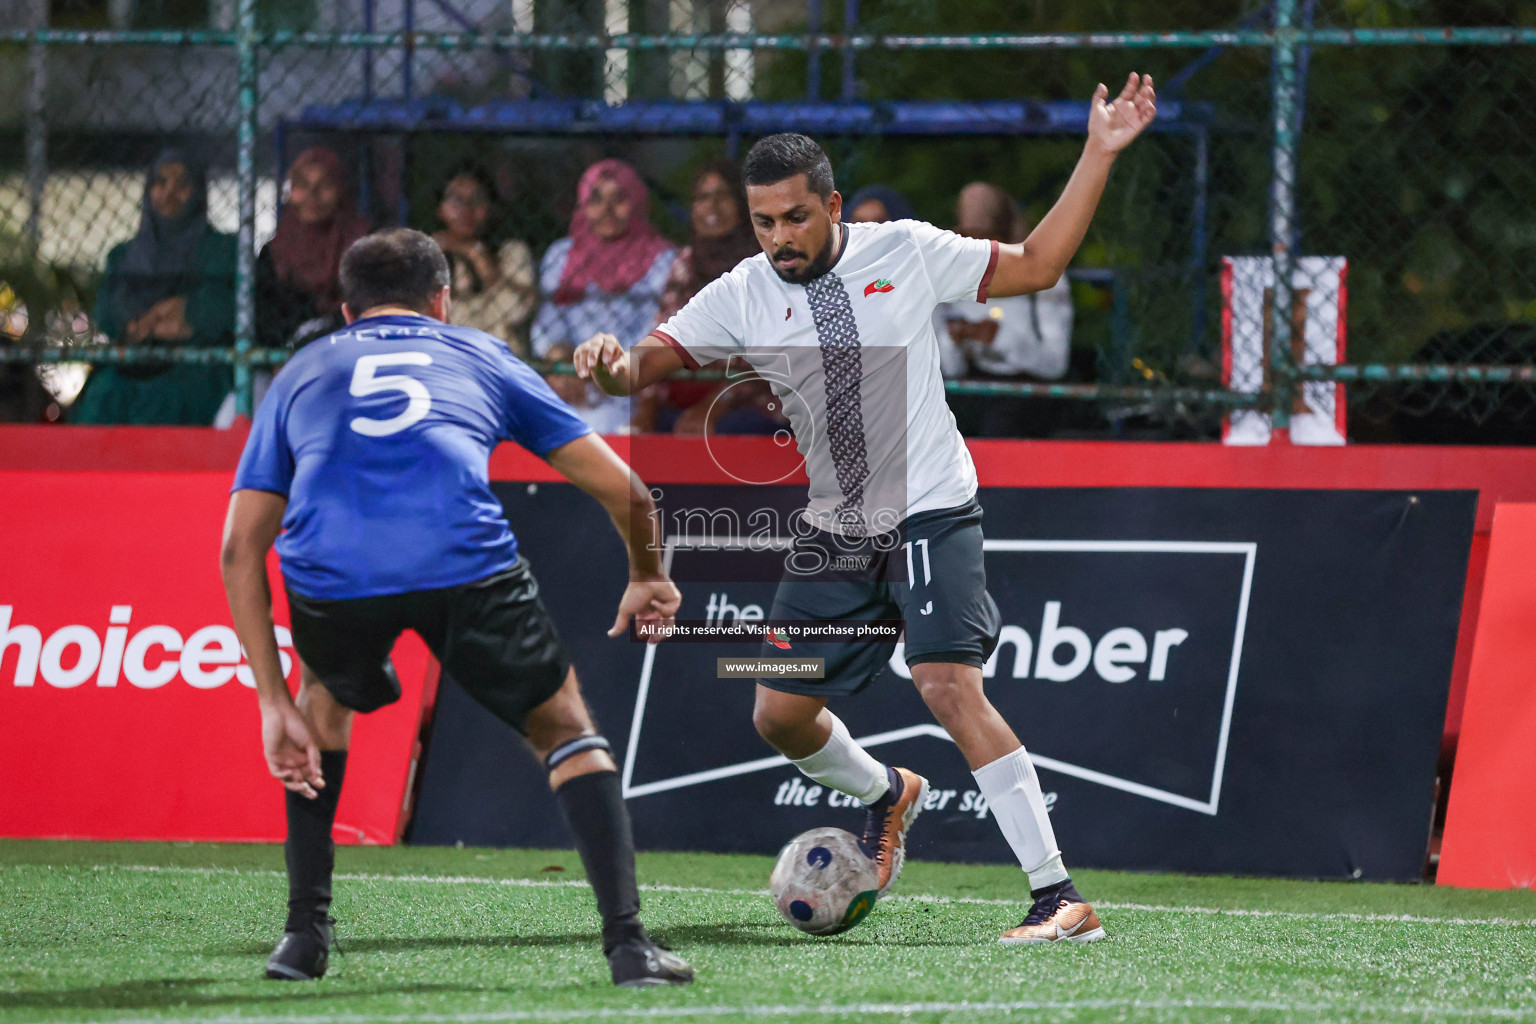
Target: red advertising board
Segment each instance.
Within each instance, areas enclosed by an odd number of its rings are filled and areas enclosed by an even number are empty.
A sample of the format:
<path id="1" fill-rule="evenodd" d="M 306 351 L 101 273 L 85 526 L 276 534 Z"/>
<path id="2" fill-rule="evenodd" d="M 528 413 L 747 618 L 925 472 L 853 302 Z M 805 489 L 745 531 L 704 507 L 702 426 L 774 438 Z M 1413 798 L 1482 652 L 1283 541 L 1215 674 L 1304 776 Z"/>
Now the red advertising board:
<path id="1" fill-rule="evenodd" d="M 228 486 L 245 439 L 245 429 L 0 426 L 0 638 L 25 638 L 0 649 L 0 713 L 10 729 L 0 752 L 0 835 L 118 838 L 280 839 L 283 802 L 261 763 L 253 695 L 236 674 L 224 681 L 226 634 L 205 628 L 229 626 L 215 559 Z M 1478 613 L 1489 526 L 1496 501 L 1536 501 L 1536 449 L 1385 446 L 1235 448 L 1216 444 L 975 440 L 968 442 L 982 486 L 1098 487 L 1475 488 L 1482 494 L 1446 725 L 1448 748 L 1454 743 Z M 357 723 L 337 835 L 345 841 L 390 842 L 397 836 L 419 721 L 427 653 L 409 633 L 394 653 L 405 691 L 402 701 Z M 742 460 L 789 483 L 800 478 L 794 453 L 762 438 L 697 439 L 666 436 L 610 439 L 650 484 L 728 482 L 727 469 Z M 513 445 L 502 445 L 490 459 L 493 480 L 556 480 L 548 464 Z M 76 664 L 83 650 L 70 636 L 113 657 L 116 686 L 105 686 L 100 663 L 87 675 Z M 132 676 L 153 684 L 173 660 L 176 672 L 157 686 L 131 683 L 124 665 L 131 642 L 152 626 L 164 626 L 135 646 Z M 30 627 L 37 635 L 39 668 L 16 685 Z M 113 607 L 129 608 L 127 623 L 112 623 Z M 173 636 L 182 652 L 149 642 Z M 278 622 L 288 622 L 278 587 Z M 55 643 L 45 667 L 42 648 Z"/>
<path id="2" fill-rule="evenodd" d="M 114 839 L 281 840 L 285 832 L 282 790 L 264 769 L 253 685 L 231 625 L 216 563 L 231 471 L 196 472 L 0 472 L 0 719 L 9 725 L 0 755 L 0 836 Z M 394 654 L 405 694 L 401 702 L 357 722 L 335 833 L 342 842 L 392 843 L 397 837 L 428 656 L 420 641 L 408 634 Z M 284 627 L 278 633 L 292 687 L 299 674 Z M 277 623 L 288 621 L 279 579 L 273 572 Z"/>
<path id="3" fill-rule="evenodd" d="M 1536 686 L 1532 686 L 1532 666 L 1536 664 L 1536 504 L 1499 504 L 1495 510 L 1477 634 L 1473 651 L 1437 881 L 1446 885 L 1483 888 L 1536 888 L 1536 733 Z"/>

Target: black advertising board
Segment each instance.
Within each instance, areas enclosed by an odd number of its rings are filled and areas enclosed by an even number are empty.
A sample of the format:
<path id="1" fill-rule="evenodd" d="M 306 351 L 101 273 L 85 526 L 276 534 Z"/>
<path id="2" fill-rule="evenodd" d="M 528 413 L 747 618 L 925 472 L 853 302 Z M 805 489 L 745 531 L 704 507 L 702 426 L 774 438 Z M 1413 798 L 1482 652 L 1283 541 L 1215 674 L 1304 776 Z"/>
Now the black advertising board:
<path id="1" fill-rule="evenodd" d="M 1034 757 L 1068 866 L 1409 880 L 1421 873 L 1476 501 L 1475 492 L 983 488 L 988 584 L 1002 612 L 1003 638 L 988 671 L 987 692 Z M 567 485 L 496 485 L 576 665 L 588 700 L 616 751 L 641 848 L 773 852 L 793 834 L 821 824 L 858 829 L 860 810 L 840 795 L 814 788 L 758 738 L 751 726 L 752 682 L 717 678 L 716 658 L 756 654 L 757 642 L 640 644 L 604 637 L 625 578 L 621 548 L 598 505 Z M 440 696 L 410 839 L 417 842 L 562 847 L 570 842 L 539 767 L 511 733 L 449 683 Z M 832 707 L 879 758 L 926 774 L 935 793 L 909 839 L 913 857 L 1001 863 L 1012 860 L 958 751 L 925 710 L 898 657 L 869 689 Z M 689 545 L 710 523 L 695 510 L 771 507 L 783 524 L 805 494 L 801 488 L 672 486 L 664 494 L 673 573 L 685 593 L 680 619 L 716 621 L 767 614 L 782 558 L 776 550 L 722 551 Z"/>

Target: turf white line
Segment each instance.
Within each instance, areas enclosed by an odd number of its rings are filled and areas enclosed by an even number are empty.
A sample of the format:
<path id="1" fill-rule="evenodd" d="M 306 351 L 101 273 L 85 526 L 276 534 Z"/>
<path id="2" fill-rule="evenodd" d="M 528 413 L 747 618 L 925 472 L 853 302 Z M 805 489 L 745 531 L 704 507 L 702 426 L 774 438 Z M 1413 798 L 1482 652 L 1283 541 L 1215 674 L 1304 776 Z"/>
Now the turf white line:
<path id="1" fill-rule="evenodd" d="M 587 880 L 543 879 L 468 876 L 356 873 L 338 872 L 332 876 L 337 881 L 457 885 L 482 885 L 539 888 L 560 887 L 591 888 Z M 286 872 L 273 869 L 247 869 L 157 865 L 93 865 L 91 870 L 101 872 L 118 870 L 145 873 L 190 874 L 217 876 L 237 876 L 286 878 Z M 638 887 L 643 891 L 658 892 L 764 896 L 768 890 L 728 889 L 660 884 L 643 884 Z"/>
<path id="2" fill-rule="evenodd" d="M 1282 910 L 1163 905 L 1093 900 L 1096 909 L 1150 913 L 1187 914 L 1318 921 L 1341 920 L 1369 923 L 1396 923 L 1467 926 L 1536 927 L 1536 919 L 1442 917 L 1402 914 L 1286 911 Z M 523 887 L 590 887 L 585 880 L 541 879 L 403 874 L 336 873 L 335 880 L 360 882 Z M 284 871 L 271 870 L 155 865 L 94 865 L 91 870 L 226 876 L 287 877 Z M 894 902 L 996 906 L 1023 908 L 1025 900 L 894 894 L 883 899 Z M 768 890 L 641 884 L 641 891 L 664 893 L 701 893 L 762 898 Z"/>
<path id="3" fill-rule="evenodd" d="M 172 1018 L 182 1024 L 499 1024 L 503 1022 L 550 1022 L 623 1019 L 668 1020 L 739 1017 L 752 1020 L 794 1016 L 813 1016 L 827 1018 L 886 1016 L 909 1017 L 916 1014 L 937 1013 L 955 1016 L 1007 1015 L 1026 1012 L 1074 1012 L 1111 1010 L 1152 1013 L 1193 1011 L 1307 1014 L 1331 1020 L 1349 1014 L 1434 1019 L 1463 1018 L 1524 1020 L 1536 1017 L 1536 1007 L 1492 1008 L 1444 1004 L 1402 1003 L 1289 1002 L 1277 1000 L 1159 999 L 1108 998 L 1068 1000 L 959 1001 L 775 1004 L 751 1004 L 732 1006 L 622 1007 L 571 1009 L 536 1009 L 454 1014 L 231 1015 Z M 167 1018 L 110 1018 L 90 1024 L 162 1024 Z"/>

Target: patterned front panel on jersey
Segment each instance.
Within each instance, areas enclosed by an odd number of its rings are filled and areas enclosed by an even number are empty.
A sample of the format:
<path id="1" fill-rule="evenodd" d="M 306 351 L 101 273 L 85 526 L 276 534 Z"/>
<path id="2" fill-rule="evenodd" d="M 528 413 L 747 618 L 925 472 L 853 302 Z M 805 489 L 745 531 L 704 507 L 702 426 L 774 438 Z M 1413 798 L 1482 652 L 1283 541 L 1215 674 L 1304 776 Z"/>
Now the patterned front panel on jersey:
<path id="1" fill-rule="evenodd" d="M 825 379 L 828 441 L 842 498 L 833 513 L 845 536 L 862 536 L 866 533 L 863 511 L 865 485 L 869 475 L 861 401 L 862 357 L 859 333 L 850 300 L 841 278 L 829 272 L 806 284 L 806 292 L 817 333 Z"/>

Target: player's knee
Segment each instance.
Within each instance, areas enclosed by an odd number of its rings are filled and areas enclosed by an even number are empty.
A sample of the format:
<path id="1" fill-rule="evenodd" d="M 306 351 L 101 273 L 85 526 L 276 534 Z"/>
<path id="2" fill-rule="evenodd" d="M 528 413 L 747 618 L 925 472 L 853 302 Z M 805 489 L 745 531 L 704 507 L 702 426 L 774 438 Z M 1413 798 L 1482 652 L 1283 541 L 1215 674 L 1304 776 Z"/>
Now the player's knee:
<path id="1" fill-rule="evenodd" d="M 538 751 L 548 772 L 551 787 L 557 789 L 566 781 L 577 776 L 602 771 L 616 771 L 609 742 L 601 735 L 589 734 L 568 739 L 556 744 L 548 751 Z"/>
<path id="2" fill-rule="evenodd" d="M 792 742 L 804 729 L 806 724 L 798 716 L 787 714 L 784 709 L 760 702 L 753 709 L 753 724 L 760 736 L 776 749 Z"/>
<path id="3" fill-rule="evenodd" d="M 306 679 L 300 690 L 297 703 L 313 732 L 313 739 L 322 750 L 345 749 L 349 746 L 350 728 L 354 712 L 336 701 L 320 682 Z"/>
<path id="4" fill-rule="evenodd" d="M 968 707 L 980 697 L 980 689 L 969 680 L 955 677 L 949 674 L 936 674 L 923 679 L 914 671 L 914 681 L 921 697 L 932 713 L 942 722 L 964 715 Z"/>
<path id="5" fill-rule="evenodd" d="M 763 739 L 772 744 L 776 736 L 781 734 L 783 727 L 783 723 L 775 714 L 774 710 L 759 703 L 753 708 L 752 721 L 755 729 Z"/>
<path id="6" fill-rule="evenodd" d="M 528 741 L 540 759 L 546 759 L 559 747 L 570 742 L 595 735 L 597 731 L 595 724 L 585 712 L 585 706 L 580 706 L 579 713 L 570 709 L 556 709 L 542 708 L 543 714 L 529 716 L 525 723 L 525 733 Z"/>
<path id="7" fill-rule="evenodd" d="M 573 737 L 559 742 L 546 751 L 538 751 L 548 770 L 553 771 L 563 763 L 589 752 L 598 751 L 611 753 L 611 745 L 604 736 L 588 733 L 590 734 Z"/>
<path id="8" fill-rule="evenodd" d="M 523 730 L 529 742 L 541 759 L 545 758 L 558 746 L 566 742 L 595 734 L 598 730 L 576 684 L 574 672 L 569 672 L 563 685 L 553 695 L 529 712 L 523 724 Z"/>

